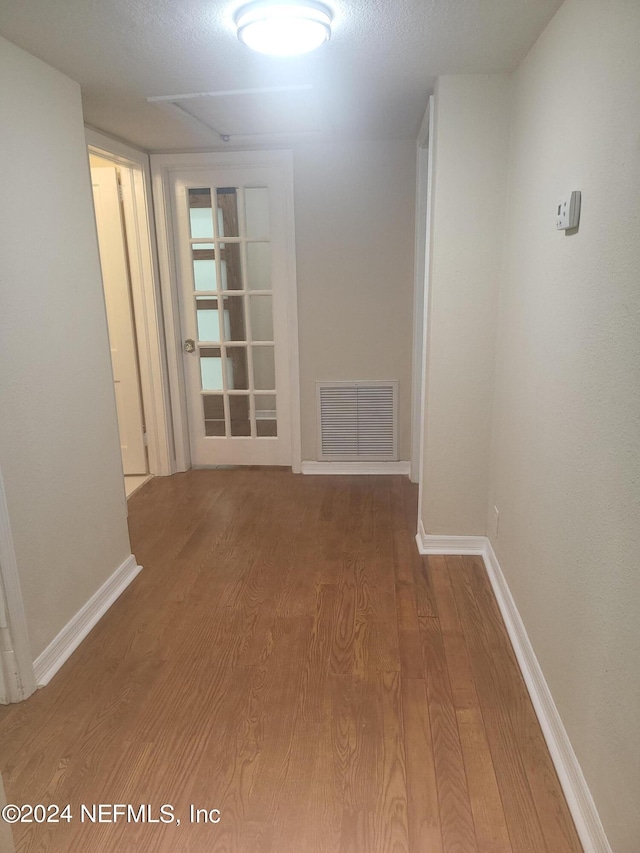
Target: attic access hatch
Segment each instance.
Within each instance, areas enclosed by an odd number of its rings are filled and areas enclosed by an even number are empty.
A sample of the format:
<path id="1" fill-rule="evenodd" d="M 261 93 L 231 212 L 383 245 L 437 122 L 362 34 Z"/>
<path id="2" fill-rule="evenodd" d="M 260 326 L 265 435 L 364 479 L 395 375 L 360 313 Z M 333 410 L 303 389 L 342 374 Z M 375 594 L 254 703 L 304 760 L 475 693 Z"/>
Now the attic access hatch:
<path id="1" fill-rule="evenodd" d="M 165 108 L 182 119 L 203 127 L 215 134 L 223 141 L 271 141 L 283 137 L 318 134 L 321 129 L 320 112 L 317 94 L 310 83 L 292 86 L 245 89 L 149 97 L 147 101 Z"/>

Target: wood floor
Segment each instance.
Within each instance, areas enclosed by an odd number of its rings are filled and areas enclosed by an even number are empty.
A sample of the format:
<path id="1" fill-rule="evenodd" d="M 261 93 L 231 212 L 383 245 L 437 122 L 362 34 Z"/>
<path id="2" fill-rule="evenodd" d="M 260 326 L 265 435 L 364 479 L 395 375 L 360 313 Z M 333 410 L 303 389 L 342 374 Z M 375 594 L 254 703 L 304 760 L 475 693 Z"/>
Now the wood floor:
<path id="1" fill-rule="evenodd" d="M 302 477 L 281 469 L 192 471 L 150 481 L 128 501 L 133 550 L 144 569 L 49 685 L 21 705 L 0 709 L 0 762 L 10 803 L 71 803 L 72 823 L 13 827 L 18 851 L 127 851 L 261 853 L 567 853 L 581 848 L 480 559 L 470 557 L 419 557 L 414 543 L 416 490 L 404 477 Z M 170 804 L 182 823 L 81 823 L 80 804 L 149 804 L 156 820 L 162 804 Z M 190 805 L 222 813 L 219 823 L 190 823 Z"/>
<path id="2" fill-rule="evenodd" d="M 127 498 L 131 497 L 135 491 L 136 491 L 153 477 L 147 473 L 146 475 L 125 475 L 124 478 L 125 493 Z"/>

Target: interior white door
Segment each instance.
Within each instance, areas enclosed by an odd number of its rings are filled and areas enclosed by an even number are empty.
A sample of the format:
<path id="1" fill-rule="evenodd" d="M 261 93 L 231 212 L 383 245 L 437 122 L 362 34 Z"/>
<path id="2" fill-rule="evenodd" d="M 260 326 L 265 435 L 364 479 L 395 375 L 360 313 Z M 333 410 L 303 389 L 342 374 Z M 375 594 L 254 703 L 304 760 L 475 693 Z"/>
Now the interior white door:
<path id="1" fill-rule="evenodd" d="M 91 169 L 97 228 L 106 306 L 124 475 L 140 475 L 149 472 L 144 441 L 144 421 L 137 358 L 136 340 L 126 248 L 116 168 L 104 166 Z"/>
<path id="2" fill-rule="evenodd" d="M 288 271 L 285 192 L 278 168 L 266 167 L 219 167 L 174 173 L 172 187 L 176 249 L 180 287 L 180 306 L 184 371 L 187 399 L 191 461 L 196 467 L 229 464 L 288 465 L 291 461 L 291 441 L 286 286 Z"/>

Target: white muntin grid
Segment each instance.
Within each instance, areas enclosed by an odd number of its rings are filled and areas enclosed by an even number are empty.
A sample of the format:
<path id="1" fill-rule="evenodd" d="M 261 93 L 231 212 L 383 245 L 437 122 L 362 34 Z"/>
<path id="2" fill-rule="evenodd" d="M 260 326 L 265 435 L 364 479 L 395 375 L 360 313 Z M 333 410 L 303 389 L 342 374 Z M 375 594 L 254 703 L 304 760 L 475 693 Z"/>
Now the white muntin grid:
<path id="1" fill-rule="evenodd" d="M 249 408 L 250 437 L 267 439 L 275 437 L 257 435 L 256 395 L 276 397 L 276 388 L 256 388 L 254 357 L 259 349 L 271 350 L 272 354 L 273 372 L 275 377 L 275 341 L 253 338 L 251 301 L 256 298 L 267 297 L 271 299 L 271 321 L 273 326 L 273 286 L 266 288 L 250 289 L 248 279 L 248 246 L 252 244 L 270 244 L 270 234 L 247 235 L 246 218 L 245 187 L 233 187 L 237 205 L 238 233 L 232 236 L 224 235 L 223 210 L 217 206 L 217 191 L 228 187 L 204 186 L 200 184 L 185 187 L 186 211 L 191 233 L 190 194 L 192 190 L 207 190 L 210 194 L 211 208 L 202 208 L 210 212 L 213 236 L 189 237 L 191 256 L 193 262 L 193 250 L 201 246 L 208 248 L 213 246 L 216 288 L 211 290 L 196 290 L 194 267 L 190 262 L 192 294 L 191 311 L 194 328 L 198 331 L 197 310 L 197 299 L 208 298 L 216 301 L 219 333 L 217 341 L 196 340 L 197 358 L 201 360 L 201 350 L 212 349 L 220 351 L 222 389 L 201 389 L 201 397 L 222 396 L 225 428 L 225 435 L 217 438 L 245 438 L 249 436 L 232 436 L 231 431 L 231 419 L 230 400 L 233 396 L 248 398 Z M 230 290 L 223 288 L 225 273 L 220 252 L 228 245 L 238 245 L 242 288 Z M 234 299 L 242 300 L 245 338 L 231 340 L 225 325 L 226 310 L 225 301 Z M 244 350 L 246 356 L 247 376 L 247 389 L 231 388 L 233 364 L 230 352 L 234 349 Z M 277 402 L 274 410 L 261 410 L 263 418 L 268 413 L 276 420 Z M 204 410 L 202 416 L 202 426 L 204 430 Z"/>

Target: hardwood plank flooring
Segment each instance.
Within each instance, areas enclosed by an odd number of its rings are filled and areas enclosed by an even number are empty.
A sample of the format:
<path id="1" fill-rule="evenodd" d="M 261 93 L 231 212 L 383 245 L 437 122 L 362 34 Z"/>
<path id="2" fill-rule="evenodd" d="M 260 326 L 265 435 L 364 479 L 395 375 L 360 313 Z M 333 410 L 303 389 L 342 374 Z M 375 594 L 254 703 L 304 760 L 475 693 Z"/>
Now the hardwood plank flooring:
<path id="1" fill-rule="evenodd" d="M 47 687 L 22 704 L 0 708 L 0 762 L 10 803 L 71 803 L 71 823 L 15 825 L 17 851 L 201 853 L 580 853 L 579 842 L 481 561 L 471 557 L 420 557 L 415 546 L 417 489 L 404 477 L 302 477 L 283 469 L 251 468 L 192 472 L 149 481 L 128 501 L 132 549 L 144 569 Z M 155 821 L 163 804 L 170 804 L 182 823 L 81 821 L 79 804 L 147 804 Z M 190 822 L 190 807 L 220 810 L 220 822 Z"/>

